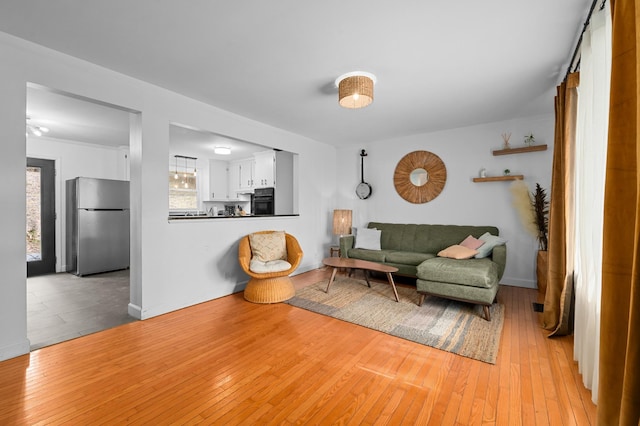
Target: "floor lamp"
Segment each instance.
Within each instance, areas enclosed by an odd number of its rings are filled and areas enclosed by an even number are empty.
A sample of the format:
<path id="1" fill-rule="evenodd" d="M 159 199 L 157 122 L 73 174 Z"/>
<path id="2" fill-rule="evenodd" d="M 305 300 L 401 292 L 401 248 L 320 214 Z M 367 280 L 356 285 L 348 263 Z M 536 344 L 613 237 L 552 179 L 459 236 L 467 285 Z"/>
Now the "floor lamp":
<path id="1" fill-rule="evenodd" d="M 352 218 L 352 210 L 345 210 L 337 209 L 333 211 L 333 234 L 338 236 L 338 246 L 331 248 L 330 256 L 333 256 L 334 251 L 337 251 L 340 257 L 339 246 L 339 238 L 345 235 L 351 234 Z"/>

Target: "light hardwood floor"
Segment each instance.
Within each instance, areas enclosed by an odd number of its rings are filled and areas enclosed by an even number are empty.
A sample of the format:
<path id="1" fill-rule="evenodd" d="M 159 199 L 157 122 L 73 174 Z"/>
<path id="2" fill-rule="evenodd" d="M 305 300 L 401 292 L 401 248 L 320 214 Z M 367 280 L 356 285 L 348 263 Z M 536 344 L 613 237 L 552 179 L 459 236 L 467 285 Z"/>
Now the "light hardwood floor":
<path id="1" fill-rule="evenodd" d="M 594 425 L 596 410 L 572 360 L 572 337 L 548 339 L 530 305 L 537 299 L 537 291 L 503 285 L 497 298 L 505 305 L 505 322 L 496 366 L 451 354 L 284 304 L 259 305 L 246 302 L 239 293 L 144 321 L 131 323 L 49 347 L 0 363 L 0 424 L 78 424 L 371 424 L 466 425 L 470 424 L 535 425 L 555 424 L 574 425 Z M 329 271 L 316 270 L 293 277 L 297 288 L 328 278 Z"/>

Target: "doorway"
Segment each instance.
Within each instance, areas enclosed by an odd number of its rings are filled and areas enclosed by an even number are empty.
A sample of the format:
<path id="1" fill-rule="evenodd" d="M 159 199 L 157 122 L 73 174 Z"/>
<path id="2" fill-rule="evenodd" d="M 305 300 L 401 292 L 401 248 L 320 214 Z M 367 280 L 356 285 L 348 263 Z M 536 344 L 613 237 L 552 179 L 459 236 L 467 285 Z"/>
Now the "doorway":
<path id="1" fill-rule="evenodd" d="M 96 100 L 34 84 L 27 83 L 27 137 L 26 141 L 27 165 L 27 191 L 33 194 L 27 202 L 27 212 L 43 212 L 27 220 L 28 253 L 30 260 L 26 289 L 27 309 L 27 337 L 30 341 L 32 350 L 109 328 L 135 320 L 128 312 L 130 299 L 130 278 L 128 269 L 79 277 L 69 273 L 71 263 L 67 256 L 67 191 L 66 182 L 79 176 L 122 181 L 129 180 L 129 148 L 131 111 Z"/>
<path id="2" fill-rule="evenodd" d="M 27 267 L 27 277 L 56 273 L 55 234 L 55 223 L 56 219 L 55 206 L 55 161 L 35 158 L 27 158 L 26 177 L 26 239 L 27 251 L 26 255 Z"/>

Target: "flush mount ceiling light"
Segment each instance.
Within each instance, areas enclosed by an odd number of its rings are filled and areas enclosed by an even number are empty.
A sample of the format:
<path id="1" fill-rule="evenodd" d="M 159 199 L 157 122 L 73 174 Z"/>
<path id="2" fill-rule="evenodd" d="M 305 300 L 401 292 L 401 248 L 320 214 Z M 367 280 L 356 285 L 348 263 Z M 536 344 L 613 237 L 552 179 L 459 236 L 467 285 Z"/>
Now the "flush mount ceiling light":
<path id="1" fill-rule="evenodd" d="M 215 154 L 224 155 L 230 155 L 231 153 L 231 148 L 229 147 L 221 146 L 217 146 L 214 148 L 214 152 Z"/>
<path id="2" fill-rule="evenodd" d="M 335 83 L 338 88 L 339 96 L 339 104 L 343 107 L 353 109 L 362 108 L 367 106 L 373 102 L 373 89 L 376 82 L 376 78 L 372 73 L 357 71 L 342 75 L 336 79 Z"/>
<path id="3" fill-rule="evenodd" d="M 30 117 L 26 117 L 27 137 L 30 133 L 36 136 L 41 136 L 45 133 L 49 133 L 49 128 L 42 126 L 34 125 L 30 123 Z"/>

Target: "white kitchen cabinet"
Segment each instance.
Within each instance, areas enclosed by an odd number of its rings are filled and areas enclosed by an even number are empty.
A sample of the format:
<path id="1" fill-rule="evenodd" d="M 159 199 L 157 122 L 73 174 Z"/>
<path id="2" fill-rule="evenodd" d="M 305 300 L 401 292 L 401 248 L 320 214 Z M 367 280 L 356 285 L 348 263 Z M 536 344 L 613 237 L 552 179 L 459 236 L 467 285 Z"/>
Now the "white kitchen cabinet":
<path id="1" fill-rule="evenodd" d="M 246 159 L 236 160 L 229 163 L 229 197 L 234 198 L 238 192 L 252 192 L 254 179 L 254 158 L 248 158 Z"/>
<path id="2" fill-rule="evenodd" d="M 253 158 L 250 158 L 239 161 L 240 171 L 240 176 L 239 191 L 252 190 L 254 187 L 254 172 L 255 162 Z"/>
<path id="3" fill-rule="evenodd" d="M 212 200 L 216 199 L 221 200 L 229 198 L 230 194 L 229 192 L 228 165 L 227 161 L 215 160 L 209 160 L 209 185 L 210 199 Z"/>
<path id="4" fill-rule="evenodd" d="M 240 191 L 240 161 L 233 161 L 229 163 L 228 180 L 228 193 L 230 197 L 235 197 L 238 191 Z"/>
<path id="5" fill-rule="evenodd" d="M 259 152 L 254 154 L 255 161 L 255 165 L 254 188 L 275 187 L 276 159 L 276 151 L 270 150 L 272 151 Z"/>

